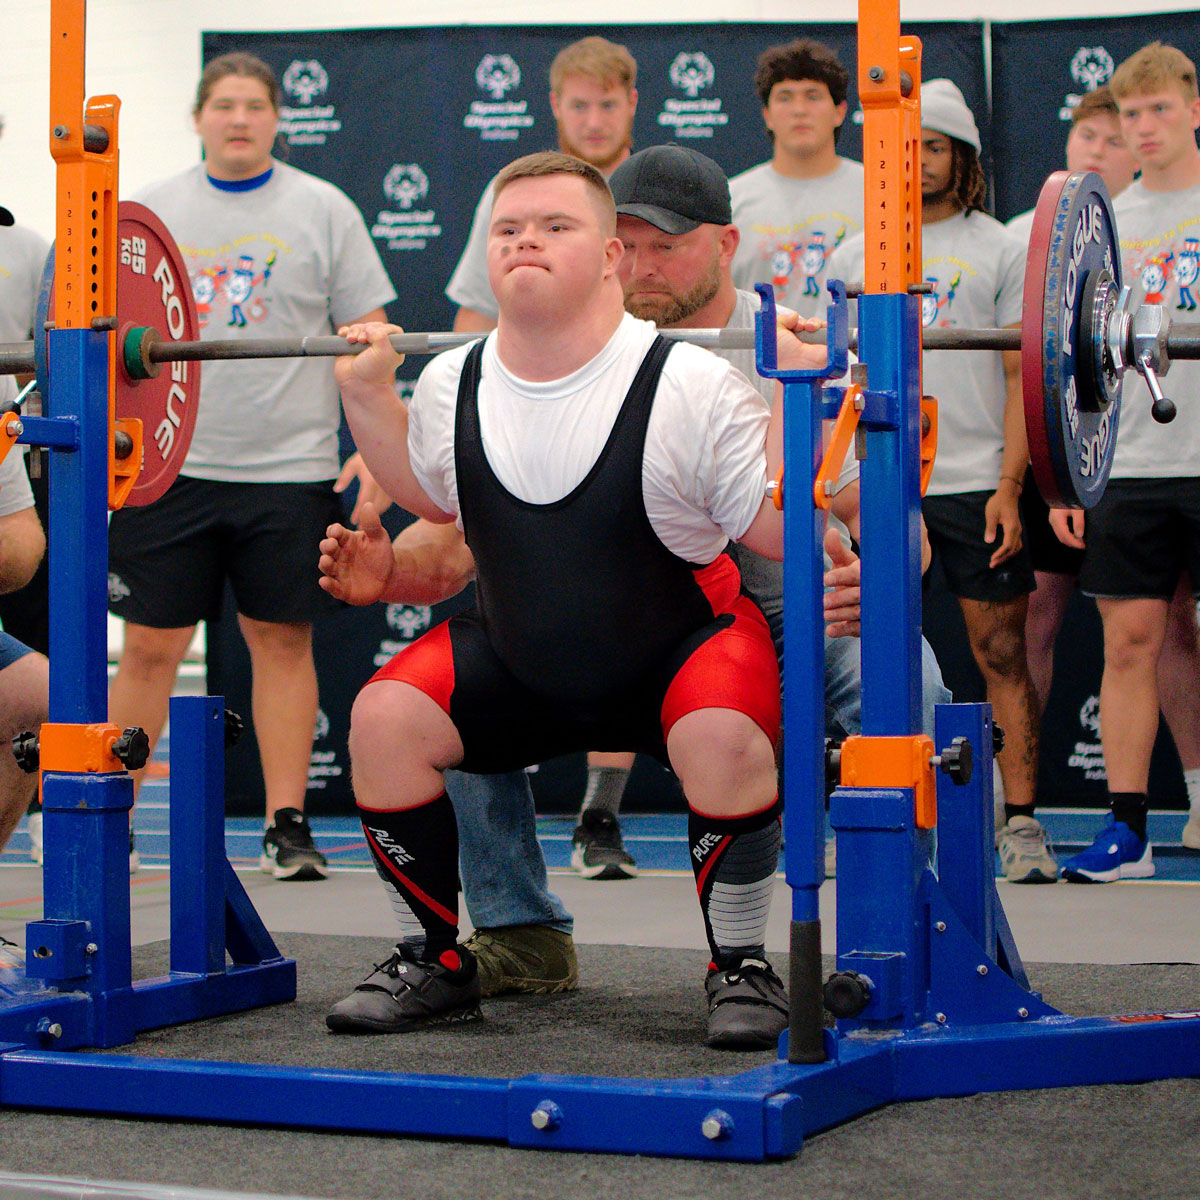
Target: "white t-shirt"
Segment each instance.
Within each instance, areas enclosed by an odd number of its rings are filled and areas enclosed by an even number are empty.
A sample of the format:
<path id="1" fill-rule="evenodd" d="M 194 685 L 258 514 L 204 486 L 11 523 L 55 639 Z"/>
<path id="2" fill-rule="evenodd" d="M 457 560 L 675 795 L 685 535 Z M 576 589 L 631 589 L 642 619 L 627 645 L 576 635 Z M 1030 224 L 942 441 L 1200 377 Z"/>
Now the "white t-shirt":
<path id="1" fill-rule="evenodd" d="M 730 179 L 733 219 L 742 237 L 732 265 L 732 276 L 736 286 L 752 292 L 755 283 L 773 283 L 776 301 L 807 316 L 824 316 L 830 298 L 824 283 L 831 276 L 828 269 L 831 254 L 847 239 L 862 229 L 864 206 L 864 170 L 861 164 L 839 157 L 837 167 L 831 174 L 813 179 L 794 179 L 778 174 L 769 161 Z"/>
<path id="2" fill-rule="evenodd" d="M 1027 249 L 1034 219 L 1036 214 L 1036 209 L 1031 209 L 1013 217 L 1005 224 L 1005 228 L 1024 245 Z"/>
<path id="3" fill-rule="evenodd" d="M 922 297 L 922 327 L 977 328 L 1008 327 L 1021 321 L 1026 247 L 986 213 L 974 212 L 923 225 L 923 278 L 935 288 L 932 295 Z M 999 481 L 1004 444 L 1005 376 L 1000 352 L 934 349 L 923 353 L 923 390 L 939 400 L 937 454 L 927 494 L 938 495 L 995 490 Z M 864 266 L 864 242 L 861 234 L 836 251 L 830 268 L 835 277 L 862 279 Z"/>
<path id="4" fill-rule="evenodd" d="M 498 319 L 498 306 L 488 278 L 486 252 L 488 230 L 493 204 L 494 176 L 486 186 L 476 207 L 468 239 L 456 268 L 444 292 L 457 306 L 471 309 L 494 320 Z"/>
<path id="5" fill-rule="evenodd" d="M 267 182 L 250 190 L 230 191 L 214 187 L 202 165 L 142 190 L 136 197 L 159 216 L 178 243 L 190 276 L 205 339 L 298 337 L 327 334 L 396 298 L 357 206 L 333 184 L 277 162 Z M 340 402 L 331 359 L 288 358 L 205 362 L 196 425 L 182 474 L 213 480 L 249 482 L 314 482 L 335 478 L 339 469 L 338 436 Z"/>
<path id="6" fill-rule="evenodd" d="M 1168 193 L 1149 191 L 1137 180 L 1113 201 L 1120 242 L 1124 284 L 1131 288 L 1130 304 L 1162 303 L 1173 320 L 1188 322 L 1200 321 L 1200 186 Z M 1164 393 L 1176 402 L 1177 414 L 1171 424 L 1158 424 L 1151 416 L 1152 399 L 1143 378 L 1131 369 L 1125 374 L 1112 478 L 1159 478 L 1200 476 L 1200 362 L 1178 359 L 1161 382 Z"/>
<path id="7" fill-rule="evenodd" d="M 643 497 L 652 528 L 669 551 L 690 562 L 706 565 L 749 527 L 762 505 L 766 480 L 765 437 L 770 414 L 759 392 L 728 363 L 698 347 L 682 342 L 667 357 L 649 421 L 643 461 Z M 625 315 L 610 341 L 591 361 L 561 380 L 534 383 L 517 378 L 499 362 L 493 333 L 487 337 L 481 368 L 479 407 L 482 442 L 489 464 L 503 486 L 518 498 L 533 504 L 550 504 L 566 496 L 582 481 L 602 451 L 627 392 L 656 333 L 654 324 Z M 430 362 L 422 372 L 411 403 L 408 448 L 414 472 L 423 489 L 443 511 L 459 516 L 454 450 L 454 425 L 458 383 L 469 346 L 449 351 Z"/>
<path id="8" fill-rule="evenodd" d="M 27 340 L 31 335 L 43 270 L 50 246 L 40 234 L 20 226 L 0 227 L 0 342 L 18 342 Z"/>

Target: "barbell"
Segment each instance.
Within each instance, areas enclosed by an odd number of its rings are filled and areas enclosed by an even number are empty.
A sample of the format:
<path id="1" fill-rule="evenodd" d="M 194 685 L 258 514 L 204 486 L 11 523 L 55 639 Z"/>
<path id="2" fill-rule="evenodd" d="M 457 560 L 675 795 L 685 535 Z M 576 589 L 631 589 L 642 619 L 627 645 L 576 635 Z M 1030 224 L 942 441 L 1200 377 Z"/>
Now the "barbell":
<path id="1" fill-rule="evenodd" d="M 1154 418 L 1169 421 L 1175 408 L 1162 394 L 1158 379 L 1173 359 L 1200 359 L 1200 323 L 1174 327 L 1161 305 L 1129 306 L 1129 289 L 1122 287 L 1120 255 L 1112 209 L 1103 181 L 1094 173 L 1057 173 L 1048 179 L 1039 198 L 1029 242 L 1021 329 L 923 328 L 922 347 L 929 350 L 1021 351 L 1024 406 L 1031 462 L 1040 490 L 1051 505 L 1090 508 L 1104 491 L 1115 453 L 1124 375 L 1132 369 L 1144 376 L 1154 398 Z M 290 357 L 324 357 L 358 353 L 367 347 L 333 336 L 263 339 L 200 340 L 197 301 L 182 258 L 169 232 L 147 207 L 122 201 L 118 217 L 118 316 L 101 319 L 95 327 L 116 331 L 116 417 L 141 419 L 144 432 L 142 471 L 127 503 L 146 504 L 161 496 L 179 472 L 189 444 L 198 406 L 200 373 L 187 367 L 193 362 Z M 49 390 L 47 336 L 53 325 L 53 249 L 44 270 L 33 343 L 0 344 L 0 374 L 35 373 L 43 395 Z M 663 329 L 663 335 L 716 350 L 754 349 L 754 329 Z M 407 332 L 391 336 L 393 348 L 403 354 L 435 354 L 477 340 L 478 333 Z M 824 334 L 803 334 L 803 340 L 824 344 Z"/>

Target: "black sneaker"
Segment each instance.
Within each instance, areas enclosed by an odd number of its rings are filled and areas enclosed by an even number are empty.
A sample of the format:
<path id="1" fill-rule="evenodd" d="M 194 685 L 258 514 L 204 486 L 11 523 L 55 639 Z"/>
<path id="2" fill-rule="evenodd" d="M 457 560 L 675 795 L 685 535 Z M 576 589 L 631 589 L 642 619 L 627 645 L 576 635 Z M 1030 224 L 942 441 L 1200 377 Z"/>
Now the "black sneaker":
<path id="1" fill-rule="evenodd" d="M 631 879 L 637 876 L 638 872 L 635 860 L 624 848 L 618 821 L 612 813 L 599 809 L 584 809 L 573 835 L 571 866 L 585 878 L 603 880 Z"/>
<path id="2" fill-rule="evenodd" d="M 480 983 L 475 961 L 470 952 L 460 947 L 457 952 L 460 965 L 454 970 L 442 963 L 419 960 L 411 946 L 401 943 L 395 947 L 390 958 L 378 965 L 349 996 L 337 1003 L 326 1017 L 326 1025 L 335 1032 L 384 1033 L 409 1031 L 425 1025 L 466 1022 L 479 1018 Z"/>
<path id="3" fill-rule="evenodd" d="M 788 1023 L 788 1001 L 782 982 L 766 960 L 746 958 L 738 967 L 724 970 L 710 968 L 705 982 L 708 1004 L 707 1044 L 712 1047 L 726 1049 L 768 1049 L 774 1047 Z"/>
<path id="4" fill-rule="evenodd" d="M 300 809 L 284 808 L 276 811 L 274 823 L 264 832 L 263 851 L 259 865 L 263 872 L 272 874 L 276 879 L 288 881 L 309 881 L 325 879 L 328 874 L 326 860 L 314 845 L 310 826 Z"/>

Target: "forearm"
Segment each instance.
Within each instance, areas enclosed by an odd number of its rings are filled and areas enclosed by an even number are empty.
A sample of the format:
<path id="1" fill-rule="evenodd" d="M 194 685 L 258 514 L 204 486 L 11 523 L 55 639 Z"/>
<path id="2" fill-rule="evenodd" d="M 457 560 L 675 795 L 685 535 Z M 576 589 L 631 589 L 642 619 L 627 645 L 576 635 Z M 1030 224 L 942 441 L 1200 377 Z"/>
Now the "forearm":
<path id="1" fill-rule="evenodd" d="M 408 454 L 408 411 L 392 385 L 353 380 L 342 384 L 341 392 L 344 411 L 355 443 L 368 469 L 378 484 L 394 502 L 418 516 L 437 522 L 451 520 L 425 493 L 412 470 Z"/>
<path id="2" fill-rule="evenodd" d="M 1001 476 L 1010 478 L 1022 487 L 1029 460 L 1019 352 L 1004 352 L 1006 393 L 1004 415 L 1004 447 L 1001 466 Z"/>
<path id="3" fill-rule="evenodd" d="M 457 595 L 475 576 L 475 567 L 473 557 L 457 527 L 451 524 L 433 525 L 425 521 L 418 521 L 401 532 L 392 542 L 394 565 L 381 598 L 384 602 L 432 605 Z"/>

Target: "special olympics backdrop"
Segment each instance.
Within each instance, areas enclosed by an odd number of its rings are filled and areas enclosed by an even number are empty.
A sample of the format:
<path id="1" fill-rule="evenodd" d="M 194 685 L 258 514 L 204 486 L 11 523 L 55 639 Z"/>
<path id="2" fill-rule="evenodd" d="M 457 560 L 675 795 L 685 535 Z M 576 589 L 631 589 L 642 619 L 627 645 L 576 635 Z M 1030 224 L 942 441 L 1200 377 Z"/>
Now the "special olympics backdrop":
<path id="1" fill-rule="evenodd" d="M 860 158 L 861 132 L 855 78 L 856 26 L 739 23 L 672 26 L 487 26 L 280 33 L 204 33 L 203 60 L 234 50 L 251 51 L 273 66 L 285 87 L 280 122 L 292 164 L 335 182 L 359 205 L 399 295 L 389 315 L 408 329 L 449 329 L 455 312 L 443 291 L 465 242 L 478 197 L 497 170 L 517 156 L 557 145 L 548 96 L 549 65 L 561 46 L 593 32 L 628 46 L 639 65 L 635 147 L 677 140 L 708 153 L 732 175 L 770 157 L 752 74 L 762 48 L 808 34 L 830 45 L 851 69 L 850 112 L 837 147 L 846 156 Z M 987 104 L 984 26 L 976 22 L 905 25 L 923 41 L 923 77 L 947 76 L 957 81 L 979 122 L 999 215 L 1004 218 L 1032 205 L 1045 175 L 1061 165 L 1065 110 L 1079 92 L 1105 81 L 1113 62 L 1154 37 L 1169 38 L 1193 54 L 1200 39 L 1200 18 L 1188 14 L 1123 21 L 1082 21 L 991 26 L 994 107 Z M 341 612 L 318 628 L 316 636 L 322 710 L 315 734 L 308 803 L 314 812 L 346 810 L 351 804 L 345 740 L 352 697 L 384 655 L 452 611 L 376 607 Z M 1077 717 L 1074 694 L 1049 716 L 1041 789 L 1046 800 L 1099 803 L 1104 795 L 1094 749 L 1082 758 L 1074 742 L 1095 736 Z M 248 660 L 232 619 L 210 633 L 210 684 L 249 717 Z M 982 698 L 981 684 L 965 647 L 956 608 L 935 591 L 926 604 L 944 629 L 936 641 L 950 684 L 962 699 Z M 568 809 L 578 801 L 583 767 L 578 762 L 545 766 L 533 777 L 540 807 Z M 261 811 L 262 795 L 252 738 L 229 759 L 230 807 Z M 670 799 L 674 788 L 665 773 L 640 759 L 630 799 L 652 807 Z M 1099 685 L 1094 653 L 1062 668 L 1089 696 Z M 401 372 L 412 380 L 426 360 L 412 357 Z M 1181 784 L 1167 773 L 1165 786 L 1175 800 Z"/>

